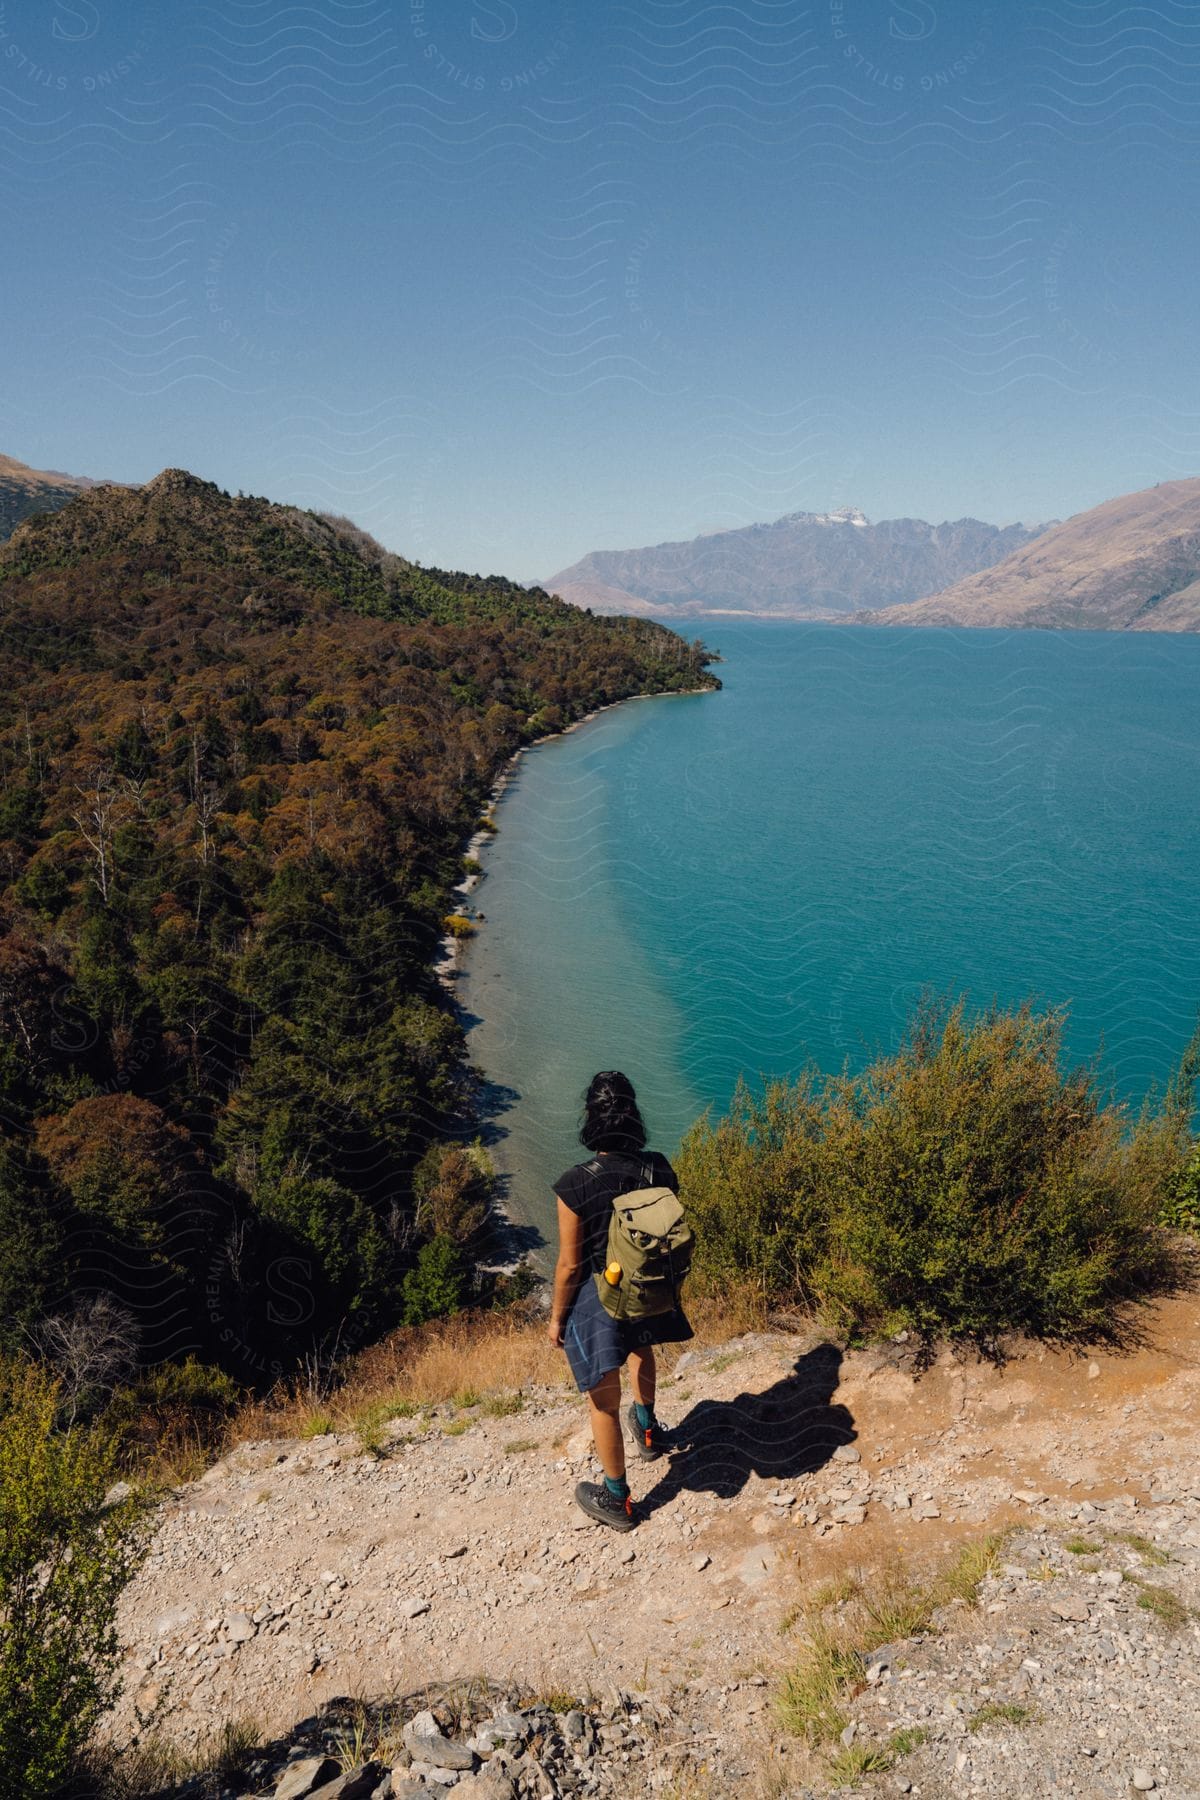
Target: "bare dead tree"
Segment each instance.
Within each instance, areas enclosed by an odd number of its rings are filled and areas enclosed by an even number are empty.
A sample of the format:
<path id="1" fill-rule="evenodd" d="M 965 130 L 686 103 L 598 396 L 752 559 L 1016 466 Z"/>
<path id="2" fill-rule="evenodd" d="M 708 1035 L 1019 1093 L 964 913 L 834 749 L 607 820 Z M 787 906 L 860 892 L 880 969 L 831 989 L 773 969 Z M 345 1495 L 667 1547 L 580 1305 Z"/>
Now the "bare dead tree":
<path id="1" fill-rule="evenodd" d="M 200 832 L 201 862 L 207 866 L 212 850 L 212 828 L 220 808 L 220 794 L 218 788 L 210 782 L 200 782 L 195 794 L 194 801 L 197 822 Z"/>
<path id="2" fill-rule="evenodd" d="M 237 1186 L 247 1192 L 252 1192 L 257 1185 L 259 1173 L 259 1157 L 257 1145 L 248 1143 L 240 1143 L 234 1149 L 232 1161 L 232 1177 Z"/>
<path id="3" fill-rule="evenodd" d="M 249 1222 L 242 1219 L 232 1223 L 221 1248 L 221 1256 L 233 1285 L 239 1292 L 243 1287 L 245 1280 L 245 1260 L 249 1235 Z"/>
<path id="4" fill-rule="evenodd" d="M 126 776 L 124 780 L 124 789 L 126 794 L 135 807 L 139 817 L 145 818 L 146 793 L 149 785 L 149 779 L 145 777 L 136 778 Z"/>
<path id="5" fill-rule="evenodd" d="M 302 1380 L 305 1396 L 310 1404 L 322 1404 L 330 1398 L 338 1386 L 338 1374 L 341 1352 L 341 1341 L 345 1320 L 342 1320 L 331 1338 L 328 1333 L 303 1354 L 301 1366 L 303 1371 Z"/>
<path id="6" fill-rule="evenodd" d="M 105 1292 L 78 1302 L 71 1313 L 43 1319 L 31 1335 L 38 1351 L 55 1369 L 61 1378 L 64 1412 L 68 1426 L 74 1424 L 81 1410 L 90 1409 L 136 1369 L 140 1333 L 135 1318 Z"/>
<path id="7" fill-rule="evenodd" d="M 399 1195 L 393 1195 L 388 1208 L 386 1228 L 389 1239 L 401 1254 L 415 1251 L 420 1237 L 415 1217 Z"/>
<path id="8" fill-rule="evenodd" d="M 114 830 L 129 802 L 126 793 L 115 784 L 111 769 L 97 767 L 92 772 L 86 785 L 76 784 L 81 803 L 71 816 L 92 855 L 95 881 L 104 903 L 108 904 L 113 873 L 112 843 Z"/>
<path id="9" fill-rule="evenodd" d="M 178 1021 L 180 1026 L 187 1034 L 190 1061 L 198 1081 L 202 1079 L 203 1072 L 208 1061 L 203 1046 L 211 1018 L 211 1007 L 194 1000 L 179 1014 Z"/>
<path id="10" fill-rule="evenodd" d="M 201 790 L 203 762 L 209 748 L 208 741 L 200 732 L 197 726 L 193 725 L 191 732 L 191 753 L 189 771 L 189 782 L 192 801 L 196 804 Z"/>

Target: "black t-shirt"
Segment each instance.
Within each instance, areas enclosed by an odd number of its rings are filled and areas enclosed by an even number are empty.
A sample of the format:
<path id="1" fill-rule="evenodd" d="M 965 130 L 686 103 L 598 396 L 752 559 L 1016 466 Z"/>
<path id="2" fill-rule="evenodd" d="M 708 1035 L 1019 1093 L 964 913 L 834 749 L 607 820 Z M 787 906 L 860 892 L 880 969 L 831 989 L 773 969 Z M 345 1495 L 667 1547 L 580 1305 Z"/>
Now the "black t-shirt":
<path id="1" fill-rule="evenodd" d="M 583 1280 L 605 1267 L 608 1230 L 614 1198 L 642 1187 L 665 1186 L 678 1193 L 679 1183 L 675 1172 L 668 1160 L 658 1152 L 644 1150 L 639 1152 L 602 1153 L 569 1169 L 553 1183 L 555 1194 L 584 1222 Z"/>

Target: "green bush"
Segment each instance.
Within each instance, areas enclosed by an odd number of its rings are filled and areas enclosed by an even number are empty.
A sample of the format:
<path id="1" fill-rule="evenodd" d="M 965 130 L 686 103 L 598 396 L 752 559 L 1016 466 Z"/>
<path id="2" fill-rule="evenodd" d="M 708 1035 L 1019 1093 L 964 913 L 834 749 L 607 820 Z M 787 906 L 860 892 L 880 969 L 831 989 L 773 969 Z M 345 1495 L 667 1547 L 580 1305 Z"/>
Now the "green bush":
<path id="1" fill-rule="evenodd" d="M 835 1087 L 808 1071 L 794 1085 L 773 1081 L 757 1096 L 740 1080 L 727 1115 L 714 1125 L 707 1114 L 693 1127 L 686 1138 L 680 1166 L 682 1186 L 697 1239 L 697 1269 L 715 1289 L 748 1277 L 766 1298 L 814 1299 L 813 1277 L 828 1245 L 831 1194 L 829 1182 L 829 1126 L 835 1109 Z"/>
<path id="2" fill-rule="evenodd" d="M 115 1391 L 106 1410 L 106 1421 L 119 1440 L 123 1464 L 142 1468 L 158 1454 L 175 1451 L 185 1444 L 199 1452 L 210 1452 L 222 1444 L 227 1423 L 245 1396 L 238 1384 L 220 1368 L 201 1363 L 189 1355 L 182 1363 L 164 1363 L 142 1373 L 137 1380 Z"/>
<path id="3" fill-rule="evenodd" d="M 134 1497 L 104 1504 L 118 1469 L 112 1432 L 102 1426 L 59 1428 L 59 1386 L 38 1366 L 14 1361 L 0 1366 L 0 1800 L 40 1800 L 61 1790 L 100 1717 L 116 1699 L 118 1652 L 115 1619 L 119 1596 L 137 1567 L 146 1541 L 146 1515 Z"/>
<path id="4" fill-rule="evenodd" d="M 1122 1109 L 1102 1104 L 1086 1071 L 1060 1073 L 1062 1015 L 1023 1009 L 969 1019 L 961 1005 L 920 1013 L 899 1053 L 879 1059 L 858 1077 L 805 1074 L 796 1085 L 772 1084 L 759 1099 L 740 1088 L 729 1116 L 715 1125 L 702 1119 L 686 1139 L 679 1171 L 698 1234 L 698 1269 L 714 1286 L 749 1277 L 771 1301 L 815 1301 L 845 1333 L 908 1328 L 927 1345 L 939 1338 L 966 1339 L 991 1349 L 1002 1332 L 1014 1330 L 1064 1339 L 1100 1335 L 1112 1327 L 1114 1303 L 1151 1287 L 1165 1267 L 1163 1241 L 1154 1224 L 1181 1162 L 1180 1116 L 1172 1107 L 1130 1123 Z"/>
<path id="5" fill-rule="evenodd" d="M 1169 1183 L 1159 1216 L 1159 1223 L 1171 1229 L 1196 1233 L 1200 1232 L 1200 1146 L 1196 1146 L 1183 1166 Z"/>
<path id="6" fill-rule="evenodd" d="M 403 1322 L 407 1325 L 421 1324 L 430 1319 L 447 1316 L 461 1308 L 466 1287 L 466 1280 L 457 1246 L 448 1237 L 437 1235 L 421 1247 L 415 1267 L 405 1276 L 403 1284 Z"/>
<path id="7" fill-rule="evenodd" d="M 934 1030 L 923 1020 L 899 1055 L 876 1063 L 859 1084 L 859 1126 L 839 1167 L 830 1252 L 820 1280 L 826 1301 L 848 1326 L 901 1322 L 928 1342 L 942 1335 L 990 1343 L 1005 1329 L 1062 1337 L 1096 1334 L 1110 1323 L 1111 1302 L 1144 1286 L 1162 1254 L 1152 1231 L 1158 1200 L 1144 1165 L 1146 1144 L 1129 1141 L 1120 1112 L 1100 1107 L 1085 1073 L 1059 1074 L 1061 1016 L 994 1013 L 969 1024 L 960 1005 Z"/>

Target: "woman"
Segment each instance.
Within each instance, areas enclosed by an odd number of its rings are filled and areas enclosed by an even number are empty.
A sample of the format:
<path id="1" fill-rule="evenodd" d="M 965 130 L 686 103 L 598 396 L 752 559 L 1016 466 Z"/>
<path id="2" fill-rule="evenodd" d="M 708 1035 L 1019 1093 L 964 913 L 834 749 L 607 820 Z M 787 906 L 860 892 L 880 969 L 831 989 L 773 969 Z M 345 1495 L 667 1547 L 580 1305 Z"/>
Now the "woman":
<path id="1" fill-rule="evenodd" d="M 605 1267 L 608 1227 L 615 1197 L 647 1186 L 665 1186 L 678 1193 L 678 1180 L 667 1158 L 646 1148 L 646 1134 L 631 1081 L 617 1070 L 595 1074 L 585 1096 L 581 1140 L 594 1157 L 571 1168 L 554 1183 L 558 1207 L 559 1247 L 549 1325 L 550 1344 L 564 1350 L 579 1390 L 587 1395 L 596 1453 L 604 1471 L 604 1483 L 579 1482 L 575 1497 L 581 1508 L 595 1519 L 618 1530 L 630 1530 L 636 1523 L 626 1477 L 625 1451 L 620 1416 L 620 1368 L 629 1360 L 633 1398 L 627 1414 L 639 1456 L 648 1461 L 663 1455 L 666 1440 L 655 1414 L 656 1372 L 653 1344 L 688 1340 L 694 1335 L 681 1309 L 639 1322 L 617 1322 L 602 1306 L 593 1276 Z"/>

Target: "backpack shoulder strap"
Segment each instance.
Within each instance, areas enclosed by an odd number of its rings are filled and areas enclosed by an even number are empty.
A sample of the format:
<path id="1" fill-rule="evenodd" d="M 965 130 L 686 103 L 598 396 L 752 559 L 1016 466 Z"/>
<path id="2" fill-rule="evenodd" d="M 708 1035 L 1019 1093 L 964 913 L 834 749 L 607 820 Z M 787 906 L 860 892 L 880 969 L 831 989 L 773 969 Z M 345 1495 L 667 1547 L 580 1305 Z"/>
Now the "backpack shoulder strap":
<path id="1" fill-rule="evenodd" d="M 618 1153 L 626 1165 L 628 1179 L 634 1179 L 633 1169 L 636 1168 L 636 1178 L 642 1187 L 649 1188 L 656 1185 L 653 1160 L 642 1153 L 622 1152 Z"/>
<path id="2" fill-rule="evenodd" d="M 606 1156 L 609 1169 L 598 1155 L 582 1166 L 588 1175 L 603 1175 L 611 1171 L 617 1174 L 619 1181 L 632 1181 L 648 1188 L 660 1185 L 656 1180 L 653 1160 L 639 1153 L 609 1152 Z M 625 1169 L 611 1167 L 618 1160 L 625 1164 Z M 633 1191 L 632 1187 L 624 1187 L 623 1192 Z"/>

